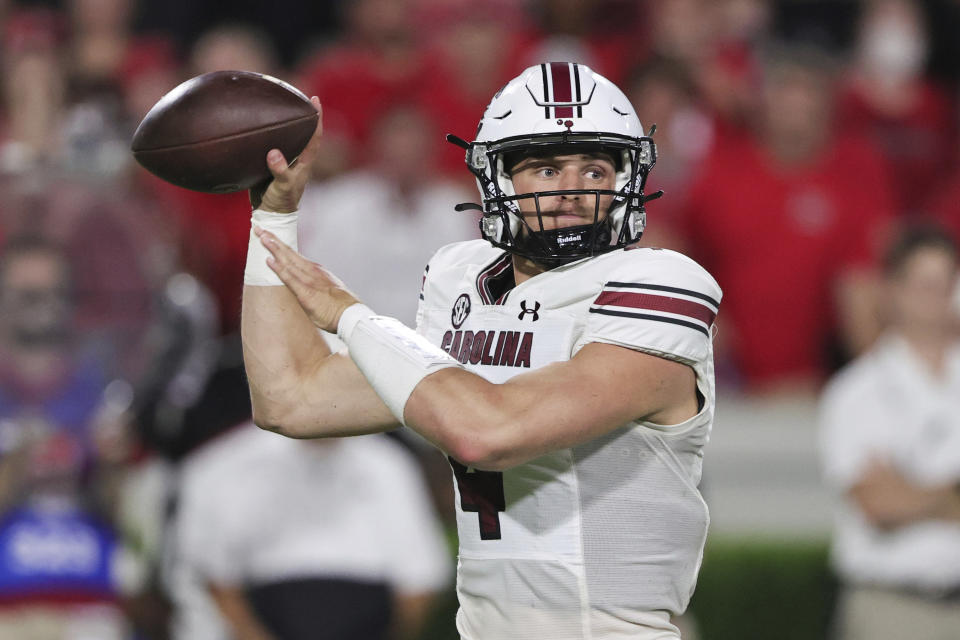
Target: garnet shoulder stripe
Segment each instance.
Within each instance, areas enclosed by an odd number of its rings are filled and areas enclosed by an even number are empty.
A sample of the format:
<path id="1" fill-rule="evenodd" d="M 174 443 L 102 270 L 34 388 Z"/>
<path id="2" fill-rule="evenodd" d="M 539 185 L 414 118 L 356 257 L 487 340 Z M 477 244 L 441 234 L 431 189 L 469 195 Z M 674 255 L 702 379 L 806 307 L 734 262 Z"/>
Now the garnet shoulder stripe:
<path id="1" fill-rule="evenodd" d="M 662 285 L 620 282 L 609 281 L 603 287 L 644 289 L 646 290 L 661 291 L 680 294 L 701 299 L 711 304 L 716 308 L 719 308 L 720 302 L 705 294 L 692 290 Z"/>
<path id="2" fill-rule="evenodd" d="M 675 318 L 663 316 L 606 309 L 589 308 L 589 312 L 618 317 L 626 317 L 663 322 L 687 327 L 695 330 L 709 337 L 709 333 L 707 329 L 698 324 Z"/>
<path id="3" fill-rule="evenodd" d="M 683 315 L 698 320 L 708 326 L 712 324 L 716 315 L 714 311 L 701 303 L 679 298 L 652 294 L 646 294 L 627 291 L 603 291 L 594 302 L 594 305 L 624 307 L 654 311 L 662 311 L 679 315 Z"/>

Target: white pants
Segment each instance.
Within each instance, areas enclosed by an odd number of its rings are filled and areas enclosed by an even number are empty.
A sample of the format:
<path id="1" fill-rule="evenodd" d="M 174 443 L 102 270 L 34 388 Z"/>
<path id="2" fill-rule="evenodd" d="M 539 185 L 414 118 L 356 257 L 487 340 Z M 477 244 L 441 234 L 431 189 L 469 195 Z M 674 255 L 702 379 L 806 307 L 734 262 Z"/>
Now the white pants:
<path id="1" fill-rule="evenodd" d="M 938 600 L 892 590 L 858 587 L 847 587 L 841 595 L 836 618 L 836 640 L 957 640 L 960 636 L 960 597 L 949 600 Z"/>

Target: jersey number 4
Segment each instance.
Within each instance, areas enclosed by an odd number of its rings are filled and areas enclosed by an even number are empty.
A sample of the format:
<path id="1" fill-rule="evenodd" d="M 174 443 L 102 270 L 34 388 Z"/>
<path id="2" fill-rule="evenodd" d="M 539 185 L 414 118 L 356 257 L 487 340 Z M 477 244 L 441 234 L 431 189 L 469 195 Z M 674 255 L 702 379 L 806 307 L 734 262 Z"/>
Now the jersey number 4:
<path id="1" fill-rule="evenodd" d="M 503 485 L 503 474 L 499 472 L 472 470 L 450 457 L 449 462 L 453 468 L 457 482 L 461 507 L 464 512 L 477 512 L 481 540 L 494 540 L 501 539 L 499 512 L 505 511 L 505 501 Z"/>

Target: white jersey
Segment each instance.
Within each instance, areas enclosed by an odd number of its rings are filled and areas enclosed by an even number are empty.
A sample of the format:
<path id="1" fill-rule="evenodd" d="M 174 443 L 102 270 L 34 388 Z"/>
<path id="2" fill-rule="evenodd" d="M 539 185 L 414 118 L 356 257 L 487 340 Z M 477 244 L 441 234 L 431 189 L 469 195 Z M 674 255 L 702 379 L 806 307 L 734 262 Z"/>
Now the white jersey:
<path id="1" fill-rule="evenodd" d="M 583 445 L 551 453 L 503 472 L 475 471 L 451 460 L 458 488 L 457 512 L 460 546 L 457 586 L 460 607 L 456 624 L 463 640 L 584 640 L 679 637 L 668 617 L 686 609 L 699 571 L 708 523 L 708 510 L 697 488 L 701 476 L 702 450 L 710 434 L 715 402 L 711 332 L 722 292 L 713 278 L 691 259 L 671 251 L 655 249 L 619 250 L 540 273 L 495 300 L 497 278 L 510 274 L 511 257 L 479 240 L 449 245 L 438 252 L 427 267 L 418 315 L 418 331 L 463 363 L 466 368 L 495 383 L 554 362 L 567 361 L 589 342 L 600 342 L 623 346 L 689 364 L 694 369 L 704 407 L 694 418 L 672 427 L 634 421 Z"/>

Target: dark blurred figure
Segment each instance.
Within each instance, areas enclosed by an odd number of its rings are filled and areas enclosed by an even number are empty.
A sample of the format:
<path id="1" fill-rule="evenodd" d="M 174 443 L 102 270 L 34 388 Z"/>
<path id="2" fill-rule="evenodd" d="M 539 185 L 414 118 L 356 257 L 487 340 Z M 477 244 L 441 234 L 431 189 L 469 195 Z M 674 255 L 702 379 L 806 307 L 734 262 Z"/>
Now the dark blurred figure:
<path id="1" fill-rule="evenodd" d="M 111 182 L 121 177 L 132 163 L 129 147 L 129 139 L 137 122 L 134 114 L 127 112 L 125 94 L 129 88 L 137 86 L 143 75 L 149 75 L 158 69 L 173 66 L 176 53 L 169 38 L 158 34 L 134 34 L 131 27 L 135 4 L 134 0 L 69 0 L 65 4 L 66 31 L 65 52 L 63 64 L 67 80 L 66 110 L 64 120 L 65 160 L 70 171 L 95 182 Z"/>
<path id="2" fill-rule="evenodd" d="M 71 268 L 66 255 L 59 247 L 39 238 L 11 239 L 0 255 L 0 347 L 3 385 L 0 406 L 3 415 L 12 419 L 21 414 L 39 418 L 71 433 L 89 449 L 88 424 L 104 385 L 101 367 L 79 353 L 73 330 L 74 296 Z"/>
<path id="3" fill-rule="evenodd" d="M 128 615 L 140 639 L 168 639 L 171 613 L 174 609 L 164 563 L 170 546 L 169 519 L 176 510 L 181 460 L 195 449 L 229 429 L 250 419 L 249 391 L 246 384 L 238 336 L 220 338 L 215 298 L 197 279 L 182 271 L 168 278 L 156 298 L 154 320 L 147 345 L 149 368 L 136 380 L 112 382 L 108 388 L 107 401 L 98 424 L 98 445 L 103 452 L 101 458 L 123 468 L 122 479 L 115 485 L 115 521 L 122 535 L 127 562 L 126 603 Z"/>
<path id="4" fill-rule="evenodd" d="M 83 107 L 68 102 L 67 43 L 59 14 L 36 9 L 23 10 L 13 15 L 5 27 L 2 121 L 0 125 L 0 197 L 5 205 L 0 210 L 0 236 L 41 235 L 58 241 L 70 256 L 75 287 L 81 292 L 76 320 L 80 330 L 98 333 L 109 360 L 116 355 L 119 369 L 135 366 L 136 346 L 148 317 L 151 280 L 169 240 L 160 225 L 154 225 L 156 208 L 129 190 L 126 173 L 131 161 L 126 138 L 120 139 L 118 118 L 92 110 L 107 128 L 81 142 L 72 126 Z"/>
<path id="5" fill-rule="evenodd" d="M 655 223 L 647 226 L 642 241 L 645 245 L 684 250 L 686 246 L 680 217 L 686 204 L 690 182 L 699 171 L 701 164 L 714 144 L 716 136 L 715 123 L 703 106 L 697 92 L 693 75 L 687 65 L 681 61 L 654 56 L 633 71 L 624 86 L 625 92 L 648 130 L 656 124 L 655 139 L 658 151 L 657 170 L 651 174 L 646 188 L 650 194 L 661 188 L 667 196 L 649 205 L 648 214 Z"/>
<path id="6" fill-rule="evenodd" d="M 928 30 L 922 6 L 915 0 L 876 0 L 864 3 L 850 76 L 841 102 L 839 124 L 847 130 L 860 132 L 873 139 L 895 171 L 895 178 L 892 182 L 898 213 L 916 212 L 932 189 L 943 179 L 957 155 L 954 105 L 947 93 L 925 77 L 929 46 Z"/>
<path id="7" fill-rule="evenodd" d="M 754 390 L 815 385 L 829 371 L 831 343 L 838 341 L 842 353 L 855 354 L 876 337 L 875 288 L 870 286 L 870 269 L 879 237 L 892 211 L 888 177 L 876 152 L 865 142 L 832 127 L 833 79 L 830 62 L 816 51 L 798 48 L 772 49 L 765 67 L 761 114 L 752 133 L 720 139 L 693 185 L 683 225 L 693 255 L 725 285 L 725 321 L 717 338 L 718 359 L 732 362 L 745 387 Z M 719 376 L 729 384 L 735 382 L 728 372 Z"/>
<path id="8" fill-rule="evenodd" d="M 25 9 L 12 13 L 2 25 L 2 91 L 3 102 L 0 116 L 0 174 L 26 175 L 34 168 L 54 169 L 62 164 L 64 155 L 64 106 L 66 90 L 66 79 L 62 64 L 62 51 L 63 25 L 59 15 L 49 10 Z"/>
<path id="9" fill-rule="evenodd" d="M 105 383 L 100 365 L 80 351 L 72 326 L 73 299 L 70 264 L 62 250 L 44 240 L 27 238 L 10 241 L 0 254 L 0 436 L 0 493 L 4 506 L 0 532 L 0 637 L 30 640 L 100 638 L 121 640 L 126 628 L 118 602 L 121 588 L 120 557 L 114 530 L 95 514 L 104 515 L 107 505 L 98 500 L 98 482 L 110 483 L 99 472 L 94 427 L 102 402 Z"/>
<path id="10" fill-rule="evenodd" d="M 958 252 L 951 238 L 937 227 L 908 228 L 891 247 L 885 263 L 885 297 L 889 326 L 877 344 L 831 381 L 822 400 L 821 440 L 826 480 L 841 498 L 833 547 L 833 565 L 844 585 L 836 620 L 837 640 L 884 640 L 888 639 L 945 640 L 956 637 L 960 624 L 960 526 L 960 341 L 958 337 Z"/>

